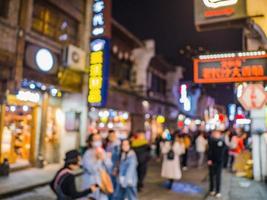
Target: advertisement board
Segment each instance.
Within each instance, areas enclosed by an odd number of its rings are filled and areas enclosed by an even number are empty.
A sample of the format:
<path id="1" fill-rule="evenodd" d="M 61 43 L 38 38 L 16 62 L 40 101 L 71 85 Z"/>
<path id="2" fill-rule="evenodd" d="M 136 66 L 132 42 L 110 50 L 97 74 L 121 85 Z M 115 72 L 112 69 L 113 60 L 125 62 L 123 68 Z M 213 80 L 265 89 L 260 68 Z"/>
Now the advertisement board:
<path id="1" fill-rule="evenodd" d="M 111 0 L 94 0 L 92 7 L 92 23 L 91 38 L 90 46 L 89 63 L 90 63 L 88 71 L 89 78 L 88 81 L 88 100 L 89 106 L 101 107 L 105 106 L 107 102 L 108 88 L 109 73 L 110 57 L 110 49 L 111 27 Z"/>
<path id="2" fill-rule="evenodd" d="M 209 30 L 221 28 L 225 28 L 231 26 L 231 22 L 233 22 L 232 26 L 236 26 L 238 24 L 237 22 L 243 19 L 246 19 L 247 15 L 246 10 L 246 1 L 244 0 L 194 0 L 195 25 L 198 31 L 203 31 L 209 29 Z"/>
<path id="3" fill-rule="evenodd" d="M 197 83 L 220 83 L 235 82 L 258 81 L 262 81 L 267 80 L 267 55 L 265 51 L 261 51 L 257 52 L 250 52 L 228 53 L 222 54 L 204 55 L 200 56 L 194 60 L 194 81 Z"/>

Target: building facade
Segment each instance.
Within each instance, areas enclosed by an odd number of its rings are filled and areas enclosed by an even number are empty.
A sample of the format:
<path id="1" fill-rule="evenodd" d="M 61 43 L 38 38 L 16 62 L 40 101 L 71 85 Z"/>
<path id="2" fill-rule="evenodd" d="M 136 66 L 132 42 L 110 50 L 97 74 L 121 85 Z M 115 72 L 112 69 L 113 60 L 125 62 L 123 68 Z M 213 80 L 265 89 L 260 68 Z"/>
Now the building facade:
<path id="1" fill-rule="evenodd" d="M 88 66 L 90 62 L 88 54 L 91 34 L 98 33 L 100 21 L 96 21 L 96 28 L 91 30 L 93 12 L 99 12 L 99 10 L 91 5 L 95 2 L 88 0 L 71 0 L 67 2 L 62 0 L 27 0 L 23 1 L 9 0 L 2 0 L 0 4 L 0 64 L 2 69 L 0 75 L 0 97 L 1 101 L 0 134 L 0 163 L 7 158 L 13 169 L 35 166 L 41 167 L 45 164 L 62 162 L 66 151 L 85 145 L 86 137 L 95 130 L 105 135 L 110 129 L 114 129 L 123 137 L 138 130 L 145 130 L 148 138 L 153 141 L 157 134 L 161 134 L 166 127 L 175 127 L 178 113 L 176 90 L 182 71 L 155 54 L 155 44 L 153 40 L 142 41 L 135 36 L 114 20 L 111 24 L 112 35 L 110 49 L 107 102 L 104 107 L 88 106 L 88 93 L 90 82 L 88 78 Z"/>
<path id="2" fill-rule="evenodd" d="M 18 168 L 30 166 L 42 166 L 46 163 L 57 163 L 63 160 L 64 153 L 69 150 L 80 146 L 82 135 L 86 135 L 87 111 L 87 95 L 85 70 L 90 32 L 91 0 L 71 0 L 66 3 L 65 1 L 35 0 L 18 1 L 14 0 L 4 1 L 0 2 L 0 34 L 1 38 L 0 45 L 0 64 L 5 70 L 1 72 L 1 110 L 0 143 L 0 160 L 8 159 L 12 168 Z"/>
<path id="3" fill-rule="evenodd" d="M 162 133 L 164 128 L 172 121 L 175 125 L 178 112 L 174 94 L 173 93 L 173 87 L 181 77 L 181 70 L 177 70 L 165 60 L 159 56 L 155 56 L 155 42 L 152 40 L 142 41 L 135 36 L 113 19 L 112 24 L 111 54 L 109 72 L 109 85 L 107 103 L 103 108 L 91 107 L 88 116 L 88 133 L 98 131 L 106 136 L 109 129 L 114 129 L 122 137 L 126 137 L 132 132 L 139 130 L 145 130 L 149 139 L 153 140 L 157 134 Z"/>

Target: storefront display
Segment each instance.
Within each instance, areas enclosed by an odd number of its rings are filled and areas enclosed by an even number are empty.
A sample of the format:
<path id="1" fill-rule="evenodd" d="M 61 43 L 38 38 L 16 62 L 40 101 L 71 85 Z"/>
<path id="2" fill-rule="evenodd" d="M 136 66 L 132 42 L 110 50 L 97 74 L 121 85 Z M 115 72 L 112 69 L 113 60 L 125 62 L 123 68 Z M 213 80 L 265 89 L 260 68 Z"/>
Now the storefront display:
<path id="1" fill-rule="evenodd" d="M 152 143 L 154 142 L 157 136 L 158 135 L 162 135 L 164 131 L 164 129 L 165 117 L 161 115 L 155 116 L 151 116 L 148 114 L 146 114 L 145 117 L 145 126 L 146 138 Z"/>
<path id="2" fill-rule="evenodd" d="M 33 145 L 33 140 L 34 136 L 33 127 L 34 120 L 33 119 L 33 108 L 29 106 L 25 105 L 7 105 L 6 107 L 4 123 L 2 139 L 2 154 L 1 158 L 3 159 L 7 158 L 11 164 L 11 167 L 22 166 L 30 164 L 32 147 Z"/>
<path id="3" fill-rule="evenodd" d="M 124 111 L 119 111 L 111 109 L 103 109 L 91 108 L 88 115 L 88 133 L 99 132 L 103 135 L 103 137 L 107 136 L 108 130 L 115 130 L 119 136 L 123 137 L 124 135 L 128 136 L 131 130 L 131 118 L 129 113 Z"/>
<path id="4" fill-rule="evenodd" d="M 59 133 L 60 131 L 58 125 L 56 116 L 57 110 L 57 108 L 55 107 L 49 106 L 47 112 L 47 123 L 45 139 L 45 159 L 48 164 L 53 163 L 58 163 L 59 161 Z"/>

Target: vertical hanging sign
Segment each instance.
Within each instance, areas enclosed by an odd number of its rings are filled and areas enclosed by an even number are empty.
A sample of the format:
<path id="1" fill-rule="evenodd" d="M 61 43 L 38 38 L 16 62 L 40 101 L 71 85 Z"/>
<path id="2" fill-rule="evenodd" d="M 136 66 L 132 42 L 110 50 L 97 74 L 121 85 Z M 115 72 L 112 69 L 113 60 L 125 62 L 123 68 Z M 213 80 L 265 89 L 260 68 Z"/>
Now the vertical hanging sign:
<path id="1" fill-rule="evenodd" d="M 88 103 L 92 106 L 101 107 L 105 106 L 107 100 L 108 92 L 109 71 L 110 49 L 111 27 L 111 4 L 110 0 L 94 0 L 92 8 L 93 12 L 92 17 L 92 30 L 91 34 L 92 38 L 90 42 L 90 48 L 89 63 L 90 61 L 88 88 L 89 88 L 88 95 Z"/>

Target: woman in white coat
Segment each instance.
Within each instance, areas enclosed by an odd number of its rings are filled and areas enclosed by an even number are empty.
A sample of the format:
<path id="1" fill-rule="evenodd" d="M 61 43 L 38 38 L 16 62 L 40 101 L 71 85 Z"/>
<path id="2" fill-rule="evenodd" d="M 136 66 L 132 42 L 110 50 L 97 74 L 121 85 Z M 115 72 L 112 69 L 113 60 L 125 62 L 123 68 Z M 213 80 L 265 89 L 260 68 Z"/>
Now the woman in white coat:
<path id="1" fill-rule="evenodd" d="M 180 155 L 182 155 L 185 151 L 185 149 L 182 143 L 180 143 L 178 135 L 176 135 L 173 140 L 174 141 L 165 141 L 165 142 L 161 144 L 161 151 L 163 155 L 163 159 L 161 175 L 162 177 L 167 179 L 169 180 L 168 189 L 171 189 L 174 180 L 180 180 L 182 176 L 181 168 L 180 163 Z"/>

